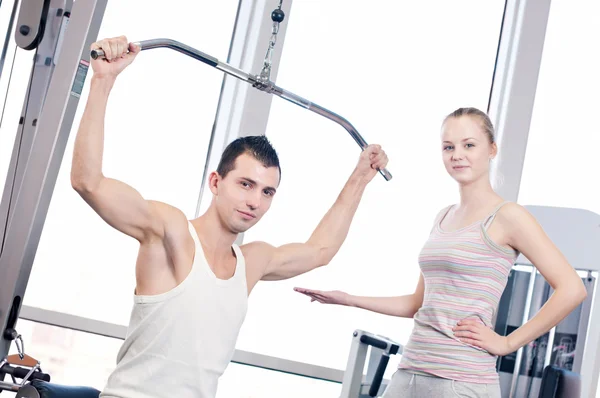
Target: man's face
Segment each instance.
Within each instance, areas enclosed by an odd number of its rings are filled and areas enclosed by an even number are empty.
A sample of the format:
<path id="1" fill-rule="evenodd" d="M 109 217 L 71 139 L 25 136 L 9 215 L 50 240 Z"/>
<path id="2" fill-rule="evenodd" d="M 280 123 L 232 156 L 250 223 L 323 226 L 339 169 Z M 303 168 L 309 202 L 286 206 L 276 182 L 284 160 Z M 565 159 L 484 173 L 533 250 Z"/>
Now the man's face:
<path id="1" fill-rule="evenodd" d="M 215 172 L 211 177 L 211 188 L 220 218 L 229 230 L 234 233 L 243 233 L 258 222 L 270 207 L 278 185 L 280 177 L 278 167 L 266 167 L 251 155 L 244 153 L 236 159 L 234 168 L 223 178 Z"/>

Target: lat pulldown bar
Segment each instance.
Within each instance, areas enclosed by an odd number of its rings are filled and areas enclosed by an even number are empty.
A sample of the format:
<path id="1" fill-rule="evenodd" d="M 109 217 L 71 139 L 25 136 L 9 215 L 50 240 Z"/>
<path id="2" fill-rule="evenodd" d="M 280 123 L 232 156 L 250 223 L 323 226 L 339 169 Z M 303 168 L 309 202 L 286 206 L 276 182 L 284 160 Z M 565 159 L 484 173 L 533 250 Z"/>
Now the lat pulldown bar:
<path id="1" fill-rule="evenodd" d="M 367 143 L 352 124 L 348 120 L 341 116 L 308 100 L 275 85 L 265 74 L 257 75 L 249 74 L 243 71 L 189 46 L 174 40 L 168 39 L 152 39 L 133 43 L 141 48 L 141 50 L 147 50 L 157 48 L 168 48 L 182 53 L 226 73 L 246 82 L 252 84 L 253 87 L 265 92 L 278 96 L 304 108 L 312 111 L 337 123 L 346 129 L 352 137 L 363 150 L 367 147 Z M 94 59 L 103 58 L 104 53 L 101 49 L 91 50 L 91 57 Z M 388 169 L 378 170 L 387 181 L 391 180 L 392 176 Z"/>

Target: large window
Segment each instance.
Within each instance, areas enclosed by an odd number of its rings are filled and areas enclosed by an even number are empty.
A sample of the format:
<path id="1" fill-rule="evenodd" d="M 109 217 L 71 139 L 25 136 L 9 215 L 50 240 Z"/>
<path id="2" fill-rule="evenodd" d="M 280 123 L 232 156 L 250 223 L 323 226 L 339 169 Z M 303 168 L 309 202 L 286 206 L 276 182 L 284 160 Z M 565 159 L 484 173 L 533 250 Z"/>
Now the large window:
<path id="1" fill-rule="evenodd" d="M 104 173 L 134 186 L 145 198 L 167 202 L 182 209 L 189 218 L 194 218 L 209 141 L 223 78 L 223 74 L 172 50 L 156 49 L 142 52 L 131 66 L 119 78 L 109 101 L 105 130 Z M 136 241 L 121 234 L 104 223 L 72 189 L 69 180 L 74 139 L 85 105 L 92 73 L 90 69 L 59 174 L 37 253 L 25 299 L 25 304 L 121 324 L 128 324 L 135 282 L 134 273 L 138 246 Z M 148 6 L 146 0 L 126 1 L 109 1 L 99 34 L 101 38 L 125 35 L 132 41 L 163 37 L 175 39 L 221 59 L 227 58 L 238 6 L 237 0 L 209 1 L 170 1 L 167 8 Z"/>
<path id="2" fill-rule="evenodd" d="M 600 145 L 600 131 L 595 116 L 600 108 L 598 93 L 600 89 L 600 52 L 597 41 L 600 36 L 600 2 L 593 0 L 557 0 L 552 2 L 528 142 L 519 196 L 519 201 L 524 204 L 581 208 L 600 213 L 600 187 L 598 175 L 600 168 L 598 149 Z"/>
<path id="3" fill-rule="evenodd" d="M 419 277 L 418 254 L 428 235 L 437 211 L 458 199 L 458 190 L 443 168 L 439 138 L 440 125 L 446 114 L 463 105 L 487 109 L 505 1 L 364 2 L 363 1 L 296 1 L 292 7 L 277 84 L 348 118 L 369 142 L 382 144 L 390 157 L 389 168 L 395 178 L 388 183 L 378 174 L 368 187 L 346 242 L 331 264 L 326 267 L 288 281 L 258 284 L 251 297 L 249 311 L 238 341 L 240 349 L 336 368 L 345 368 L 353 330 L 358 328 L 385 335 L 402 343 L 406 342 L 412 329 L 412 320 L 393 318 L 354 309 L 311 304 L 309 299 L 293 292 L 293 286 L 330 290 L 338 289 L 359 295 L 401 295 L 413 292 Z M 279 152 L 282 165 L 282 181 L 269 214 L 254 228 L 245 234 L 244 241 L 263 240 L 275 245 L 306 240 L 336 198 L 358 160 L 360 150 L 344 129 L 333 122 L 277 98 L 273 102 L 266 134 Z M 394 358 L 387 369 L 392 373 L 398 360 Z"/>
<path id="4" fill-rule="evenodd" d="M 22 320 L 18 320 L 18 329 L 23 338 L 27 354 L 40 361 L 42 370 L 50 375 L 53 383 L 76 386 L 87 386 L 102 390 L 115 366 L 117 354 L 122 344 L 121 340 L 81 332 Z M 292 398 L 328 398 L 339 396 L 341 384 L 335 383 L 237 364 L 232 362 L 219 382 L 218 398 L 277 398 L 281 397 Z M 14 343 L 11 347 L 10 354 L 18 354 Z"/>

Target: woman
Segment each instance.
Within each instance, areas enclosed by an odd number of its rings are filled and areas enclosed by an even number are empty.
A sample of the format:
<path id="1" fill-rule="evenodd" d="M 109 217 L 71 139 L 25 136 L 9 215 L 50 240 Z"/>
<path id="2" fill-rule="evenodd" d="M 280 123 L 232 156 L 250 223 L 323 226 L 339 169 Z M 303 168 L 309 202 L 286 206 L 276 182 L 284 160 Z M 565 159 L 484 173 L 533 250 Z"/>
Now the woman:
<path id="1" fill-rule="evenodd" d="M 326 292 L 299 288 L 294 289 L 321 303 L 348 305 L 384 314 L 414 319 L 414 327 L 410 338 L 404 349 L 400 365 L 383 397 L 500 397 L 499 378 L 495 368 L 497 356 L 507 355 L 539 337 L 556 325 L 584 300 L 587 294 L 581 279 L 531 215 L 518 204 L 505 202 L 490 185 L 489 166 L 497 151 L 492 123 L 486 113 L 474 108 L 461 108 L 448 115 L 442 126 L 442 156 L 447 172 L 459 183 L 460 203 L 439 211 L 429 237 L 419 256 L 420 278 L 414 294 L 397 297 L 360 297 L 337 291 Z M 536 267 L 556 292 L 532 319 L 506 337 L 494 333 L 492 321 L 510 271 L 519 253 L 523 253 Z"/>

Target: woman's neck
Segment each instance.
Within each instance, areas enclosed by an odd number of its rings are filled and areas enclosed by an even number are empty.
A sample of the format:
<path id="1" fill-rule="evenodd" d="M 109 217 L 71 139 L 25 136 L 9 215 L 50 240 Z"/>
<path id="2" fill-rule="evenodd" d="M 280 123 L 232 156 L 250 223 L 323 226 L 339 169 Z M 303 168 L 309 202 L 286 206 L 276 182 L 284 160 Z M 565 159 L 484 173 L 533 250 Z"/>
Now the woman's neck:
<path id="1" fill-rule="evenodd" d="M 460 208 L 466 210 L 472 210 L 484 208 L 490 206 L 490 202 L 495 202 L 501 200 L 501 197 L 494 191 L 488 177 L 483 177 L 468 184 L 460 184 L 459 190 L 460 196 Z"/>

